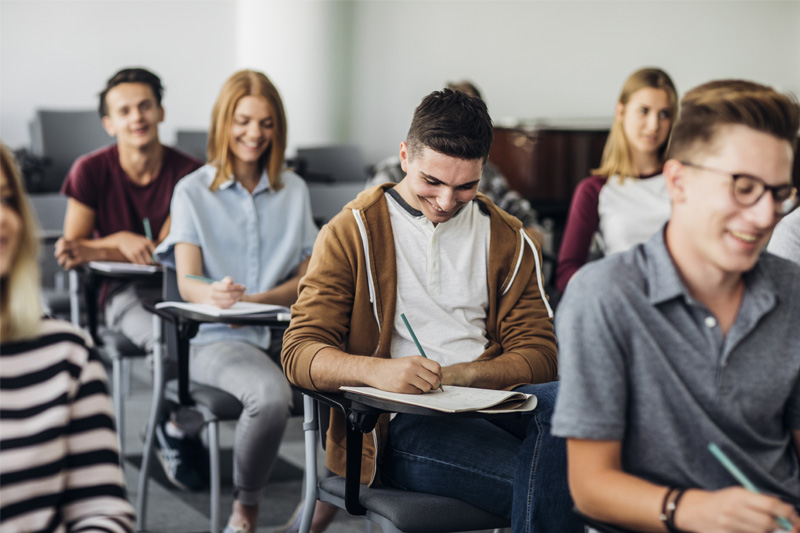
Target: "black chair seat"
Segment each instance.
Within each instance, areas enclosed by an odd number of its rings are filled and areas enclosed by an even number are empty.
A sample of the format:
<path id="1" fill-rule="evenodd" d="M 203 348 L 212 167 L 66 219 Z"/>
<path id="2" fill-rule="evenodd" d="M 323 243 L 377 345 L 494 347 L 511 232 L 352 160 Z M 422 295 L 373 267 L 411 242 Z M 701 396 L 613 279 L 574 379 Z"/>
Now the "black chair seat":
<path id="1" fill-rule="evenodd" d="M 454 532 L 475 530 L 505 528 L 510 526 L 510 520 L 490 513 L 458 499 L 385 487 L 370 488 L 362 484 L 359 501 L 366 509 L 386 518 L 400 530 L 407 533 Z M 343 499 L 345 495 L 345 480 L 337 475 L 320 481 L 319 486 L 322 491 Z"/>
<path id="2" fill-rule="evenodd" d="M 99 333 L 98 346 L 101 356 L 109 362 L 126 357 L 143 357 L 147 355 L 145 351 L 135 345 L 124 335 L 121 332 L 109 330 L 104 328 Z"/>
<path id="3" fill-rule="evenodd" d="M 224 420 L 234 420 L 238 419 L 242 411 L 243 407 L 237 398 L 220 389 L 206 386 L 195 382 L 190 382 L 189 394 L 196 404 L 206 407 L 209 410 L 219 419 Z M 178 402 L 178 379 L 171 380 L 167 383 L 165 392 L 166 396 L 173 401 Z"/>

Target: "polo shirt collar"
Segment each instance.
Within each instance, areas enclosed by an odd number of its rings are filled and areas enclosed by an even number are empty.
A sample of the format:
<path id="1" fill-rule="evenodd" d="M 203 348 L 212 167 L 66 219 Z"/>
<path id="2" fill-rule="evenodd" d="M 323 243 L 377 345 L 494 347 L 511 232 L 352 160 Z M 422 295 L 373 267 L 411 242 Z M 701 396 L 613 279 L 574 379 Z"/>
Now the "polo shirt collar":
<path id="1" fill-rule="evenodd" d="M 647 278 L 649 286 L 649 300 L 654 304 L 662 303 L 682 296 L 686 302 L 690 303 L 695 301 L 688 291 L 666 246 L 665 236 L 666 224 L 644 244 L 644 249 L 647 259 Z M 770 276 L 761 259 L 759 259 L 754 267 L 743 275 L 746 293 L 754 298 L 753 303 L 762 311 L 766 311 L 772 308 L 779 297 L 777 288 Z"/>
<path id="2" fill-rule="evenodd" d="M 666 224 L 643 245 L 647 260 L 646 266 L 649 289 L 649 298 L 652 304 L 658 304 L 682 296 L 691 298 L 685 286 L 666 246 L 665 237 Z"/>

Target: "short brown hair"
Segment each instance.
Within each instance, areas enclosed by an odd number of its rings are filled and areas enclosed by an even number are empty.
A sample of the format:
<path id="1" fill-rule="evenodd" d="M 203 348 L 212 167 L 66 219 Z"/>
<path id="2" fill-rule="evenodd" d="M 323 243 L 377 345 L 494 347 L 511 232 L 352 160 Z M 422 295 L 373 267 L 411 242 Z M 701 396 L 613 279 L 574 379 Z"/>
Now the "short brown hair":
<path id="1" fill-rule="evenodd" d="M 99 102 L 98 111 L 101 118 L 108 116 L 108 110 L 106 100 L 106 96 L 111 89 L 123 83 L 142 83 L 151 87 L 157 105 L 161 107 L 163 88 L 160 78 L 145 68 L 136 68 L 128 68 L 120 70 L 108 80 L 105 87 L 99 96 Z"/>
<path id="2" fill-rule="evenodd" d="M 416 109 L 406 140 L 409 150 L 409 157 L 413 159 L 425 147 L 447 156 L 465 160 L 473 160 L 480 159 L 485 163 L 488 157 L 493 137 L 492 122 L 485 104 L 480 98 L 473 97 L 461 91 L 455 91 L 447 88 L 440 91 L 436 91 L 426 96 Z"/>
<path id="3" fill-rule="evenodd" d="M 221 184 L 229 179 L 233 171 L 229 142 L 231 126 L 235 109 L 239 101 L 246 96 L 259 96 L 265 99 L 271 112 L 274 126 L 272 139 L 259 161 L 259 168 L 267 170 L 270 187 L 273 191 L 281 189 L 280 173 L 283 169 L 287 137 L 287 122 L 281 98 L 273 83 L 263 73 L 250 70 L 242 70 L 235 73 L 226 81 L 221 90 L 213 109 L 209 134 L 207 154 L 210 163 L 217 167 L 217 171 L 210 190 L 216 190 Z"/>
<path id="4" fill-rule="evenodd" d="M 800 129 L 800 106 L 796 97 L 776 91 L 771 87 L 748 81 L 728 79 L 708 82 L 697 87 L 686 93 L 681 102 L 681 110 L 679 118 L 673 129 L 669 152 L 669 158 L 688 159 L 697 151 L 711 146 L 720 128 L 727 125 L 742 125 L 787 141 L 796 149 L 798 129 Z"/>

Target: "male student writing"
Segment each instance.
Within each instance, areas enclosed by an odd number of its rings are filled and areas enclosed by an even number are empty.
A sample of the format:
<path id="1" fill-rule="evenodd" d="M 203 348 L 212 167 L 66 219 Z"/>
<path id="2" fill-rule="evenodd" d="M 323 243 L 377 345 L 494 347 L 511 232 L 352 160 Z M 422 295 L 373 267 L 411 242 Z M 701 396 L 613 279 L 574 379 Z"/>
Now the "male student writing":
<path id="1" fill-rule="evenodd" d="M 365 435 L 362 483 L 379 483 L 459 498 L 494 513 L 511 517 L 513 530 L 579 531 L 566 488 L 563 441 L 549 437 L 549 418 L 556 389 L 557 357 L 549 306 L 543 293 L 538 250 L 519 222 L 476 191 L 492 140 L 492 124 L 483 101 L 448 89 L 428 95 L 416 110 L 406 141 L 400 144 L 400 160 L 406 176 L 399 184 L 387 184 L 364 191 L 320 231 L 284 343 L 282 359 L 287 379 L 301 387 L 333 392 L 343 385 L 365 385 L 396 392 L 425 393 L 444 384 L 500 389 L 528 382 L 518 390 L 537 394 L 540 403 L 533 415 L 501 423 L 478 420 L 423 417 L 403 414 L 380 420 L 374 435 Z M 327 463 L 334 472 L 344 474 L 344 420 L 335 415 L 328 433 Z M 404 312 L 429 358 L 422 358 L 400 316 Z"/>
<path id="2" fill-rule="evenodd" d="M 73 164 L 61 190 L 69 197 L 64 224 L 64 236 L 56 242 L 55 254 L 60 265 L 67 269 L 92 261 L 122 261 L 149 265 L 157 242 L 167 235 L 169 228 L 169 208 L 173 190 L 178 180 L 201 166 L 201 161 L 161 144 L 157 127 L 164 117 L 161 80 L 154 73 L 141 68 L 128 68 L 119 71 L 109 79 L 99 98 L 99 113 L 104 127 L 110 136 L 116 137 L 116 143 L 81 157 Z M 120 282 L 110 285 L 106 300 L 105 315 L 109 328 L 121 332 L 136 345 L 150 353 L 153 347 L 152 316 L 141 304 L 143 299 L 161 297 L 160 289 L 149 284 Z M 171 480 L 182 489 L 200 488 L 203 482 L 181 456 L 179 445 L 173 452 L 164 452 L 163 438 L 158 442 L 159 454 Z M 147 224 L 157 241 L 146 236 Z"/>
<path id="3" fill-rule="evenodd" d="M 800 266 L 763 251 L 777 222 L 797 205 L 797 190 L 791 182 L 792 159 L 800 118 L 798 100 L 751 82 L 728 80 L 703 84 L 684 95 L 664 170 L 673 210 L 667 225 L 646 243 L 588 266 L 576 275 L 562 299 L 556 324 L 560 347 L 561 388 L 552 430 L 567 439 L 570 487 L 578 509 L 596 518 L 638 530 L 767 532 L 779 529 L 781 520 L 800 532 L 800 520 L 792 504 L 800 502 L 800 287 Z M 708 450 L 714 442 L 762 493 L 748 492 Z"/>

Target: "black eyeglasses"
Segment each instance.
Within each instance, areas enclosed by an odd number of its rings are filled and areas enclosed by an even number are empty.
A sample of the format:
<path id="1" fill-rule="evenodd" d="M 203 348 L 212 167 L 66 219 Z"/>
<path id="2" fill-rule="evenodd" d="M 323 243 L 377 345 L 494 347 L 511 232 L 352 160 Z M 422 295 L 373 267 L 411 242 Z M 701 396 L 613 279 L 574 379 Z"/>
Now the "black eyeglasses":
<path id="1" fill-rule="evenodd" d="M 775 186 L 768 185 L 760 178 L 747 174 L 734 174 L 721 170 L 695 164 L 685 161 L 680 161 L 683 165 L 731 177 L 731 193 L 734 200 L 743 207 L 748 207 L 756 204 L 766 192 L 770 192 L 774 201 L 776 215 L 785 216 L 798 205 L 798 189 L 790 184 Z"/>

